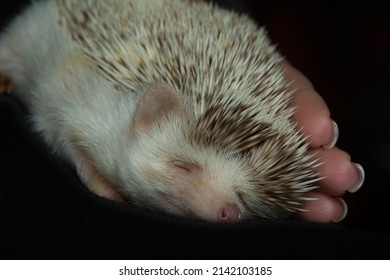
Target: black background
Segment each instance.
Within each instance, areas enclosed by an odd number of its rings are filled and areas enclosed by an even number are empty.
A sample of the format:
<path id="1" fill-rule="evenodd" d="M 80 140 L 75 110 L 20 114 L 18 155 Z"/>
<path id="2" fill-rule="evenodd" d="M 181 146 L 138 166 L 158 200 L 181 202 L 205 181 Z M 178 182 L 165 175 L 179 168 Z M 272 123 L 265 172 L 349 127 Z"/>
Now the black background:
<path id="1" fill-rule="evenodd" d="M 232 226 L 212 225 L 203 222 L 182 220 L 121 205 L 100 198 L 89 192 L 80 182 L 72 168 L 51 154 L 40 138 L 31 131 L 26 114 L 19 103 L 11 96 L 0 96 L 0 258 L 13 259 L 28 258 L 87 259 L 104 258 L 119 258 L 134 259 L 142 258 L 265 259 L 313 258 L 318 259 L 337 258 L 390 258 L 390 231 L 387 226 L 390 215 L 389 199 L 390 189 L 387 177 L 390 173 L 390 153 L 388 88 L 390 57 L 390 18 L 387 9 L 377 1 L 350 4 L 333 1 L 249 1 L 219 1 L 223 5 L 248 13 L 268 29 L 270 37 L 284 55 L 314 83 L 316 89 L 325 99 L 340 130 L 338 146 L 350 153 L 353 161 L 362 164 L 366 172 L 366 181 L 361 190 L 355 194 L 349 194 L 344 197 L 349 206 L 349 216 L 339 225 L 329 225 L 297 221 L 275 221 L 255 220 Z M 7 6 L 3 0 L 0 6 L 0 27 L 4 26 L 25 5 L 27 1 L 11 1 Z"/>

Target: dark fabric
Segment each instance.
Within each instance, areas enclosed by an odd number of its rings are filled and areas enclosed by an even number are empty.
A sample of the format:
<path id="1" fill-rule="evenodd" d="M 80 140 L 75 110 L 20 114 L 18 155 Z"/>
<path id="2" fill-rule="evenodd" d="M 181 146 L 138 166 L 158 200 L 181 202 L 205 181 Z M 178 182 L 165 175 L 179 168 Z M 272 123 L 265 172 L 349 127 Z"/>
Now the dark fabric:
<path id="1" fill-rule="evenodd" d="M 339 225 L 291 221 L 252 220 L 238 225 L 213 225 L 205 222 L 185 220 L 122 205 L 100 198 L 88 191 L 82 184 L 71 166 L 52 155 L 39 136 L 32 132 L 26 113 L 12 96 L 0 96 L 0 259 L 240 259 L 390 259 L 390 231 L 386 228 L 390 211 L 388 205 L 390 190 L 387 178 L 390 168 L 388 161 L 390 148 L 388 112 L 388 103 L 384 102 L 388 87 L 389 44 L 387 40 L 389 21 L 379 7 L 375 9 L 358 7 L 354 10 L 341 6 L 312 7 L 309 2 L 295 6 L 283 1 L 277 1 L 260 9 L 257 1 L 247 1 L 246 6 L 259 21 L 269 27 L 271 38 L 280 43 L 279 49 L 311 79 L 328 104 L 340 128 L 339 146 L 351 153 L 353 160 L 362 164 L 367 172 L 366 183 L 358 193 L 344 197 L 350 208 L 349 217 Z M 16 12 L 25 1 L 15 1 L 10 8 L 1 9 L 2 24 Z"/>

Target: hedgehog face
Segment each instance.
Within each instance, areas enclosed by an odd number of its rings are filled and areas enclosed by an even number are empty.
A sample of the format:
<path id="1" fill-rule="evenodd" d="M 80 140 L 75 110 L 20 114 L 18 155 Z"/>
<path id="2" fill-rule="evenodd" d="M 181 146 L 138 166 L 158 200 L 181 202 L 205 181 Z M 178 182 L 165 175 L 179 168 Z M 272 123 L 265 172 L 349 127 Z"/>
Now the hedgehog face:
<path id="1" fill-rule="evenodd" d="M 240 158 L 227 156 L 203 147 L 197 147 L 188 142 L 184 142 L 182 130 L 173 134 L 169 126 L 164 126 L 164 130 L 158 129 L 153 133 L 140 135 L 136 143 L 134 143 L 131 183 L 122 184 L 130 188 L 124 190 L 135 203 L 144 206 L 150 206 L 168 213 L 181 216 L 200 218 L 207 221 L 221 223 L 236 223 L 250 216 L 239 194 L 240 187 L 245 186 L 249 188 L 249 178 L 248 169 L 244 169 L 244 160 Z"/>
<path id="2" fill-rule="evenodd" d="M 129 168 L 121 172 L 123 191 L 135 204 L 152 207 L 173 214 L 184 216 L 192 216 L 213 222 L 228 223 L 236 223 L 248 214 L 239 195 L 237 186 L 248 186 L 249 174 L 245 159 L 227 152 L 218 151 L 210 147 L 197 144 L 191 137 L 192 125 L 180 99 L 168 86 L 158 85 L 148 89 L 140 101 L 134 114 L 133 121 L 131 128 L 132 141 L 129 154 L 130 161 Z"/>

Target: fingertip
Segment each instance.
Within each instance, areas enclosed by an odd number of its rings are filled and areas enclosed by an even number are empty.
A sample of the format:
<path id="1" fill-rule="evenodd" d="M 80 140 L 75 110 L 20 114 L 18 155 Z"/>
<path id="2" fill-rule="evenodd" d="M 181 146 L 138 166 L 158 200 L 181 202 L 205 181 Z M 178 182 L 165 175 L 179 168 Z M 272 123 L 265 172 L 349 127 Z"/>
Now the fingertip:
<path id="1" fill-rule="evenodd" d="M 344 151 L 339 149 L 335 147 L 329 150 L 322 148 L 309 151 L 313 156 L 313 160 L 319 159 L 323 164 L 319 165 L 316 169 L 317 172 L 321 174 L 324 178 L 319 182 L 321 192 L 334 196 L 340 196 L 350 189 L 352 189 L 356 186 L 358 186 L 358 182 L 360 178 L 359 174 L 355 165 L 351 163 L 351 159 L 349 154 Z"/>
<path id="2" fill-rule="evenodd" d="M 294 215 L 294 218 L 301 220 L 326 223 L 336 223 L 340 222 L 347 216 L 348 210 L 347 205 L 343 199 L 336 197 L 332 197 L 322 193 L 318 192 L 312 192 L 308 194 L 308 197 L 315 198 L 315 200 L 310 200 L 303 202 L 302 207 L 304 211 L 300 211 Z"/>
<path id="3" fill-rule="evenodd" d="M 295 93 L 292 100 L 292 104 L 296 109 L 293 118 L 297 123 L 298 127 L 302 129 L 302 133 L 306 136 L 308 136 L 309 146 L 312 148 L 317 148 L 325 145 L 329 145 L 334 137 L 335 131 L 333 122 L 330 117 L 330 113 L 325 103 L 319 95 L 312 90 L 300 90 Z"/>
<path id="4" fill-rule="evenodd" d="M 285 76 L 289 84 L 288 88 L 294 92 L 291 102 L 291 106 L 295 107 L 295 113 L 293 117 L 297 123 L 299 128 L 301 128 L 304 135 L 308 137 L 309 144 L 311 148 L 317 148 L 322 146 L 333 147 L 337 138 L 335 136 L 337 127 L 330 117 L 330 111 L 322 97 L 316 92 L 311 83 L 300 71 L 295 68 L 287 61 L 283 61 L 282 64 Z"/>

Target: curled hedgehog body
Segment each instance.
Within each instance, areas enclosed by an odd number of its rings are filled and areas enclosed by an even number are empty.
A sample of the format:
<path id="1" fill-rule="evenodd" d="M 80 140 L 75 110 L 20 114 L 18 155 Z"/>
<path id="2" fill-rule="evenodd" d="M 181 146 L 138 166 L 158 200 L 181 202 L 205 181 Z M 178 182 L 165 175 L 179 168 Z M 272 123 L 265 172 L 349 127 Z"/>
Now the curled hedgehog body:
<path id="1" fill-rule="evenodd" d="M 205 3 L 192 3 L 180 0 L 121 0 L 99 1 L 58 0 L 36 2 L 12 23 L 0 39 L 0 72 L 12 79 L 15 93 L 29 108 L 35 126 L 55 152 L 73 163 L 81 178 L 92 191 L 107 198 L 117 199 L 117 191 L 129 202 L 181 216 L 198 218 L 213 222 L 232 223 L 251 217 L 284 218 L 299 210 L 306 193 L 313 189 L 318 176 L 314 170 L 317 164 L 307 153 L 307 144 L 291 118 L 294 111 L 289 105 L 292 93 L 288 89 L 279 65 L 281 58 L 269 41 L 265 31 L 248 18 Z"/>

